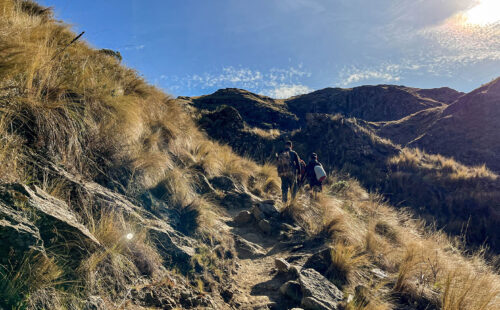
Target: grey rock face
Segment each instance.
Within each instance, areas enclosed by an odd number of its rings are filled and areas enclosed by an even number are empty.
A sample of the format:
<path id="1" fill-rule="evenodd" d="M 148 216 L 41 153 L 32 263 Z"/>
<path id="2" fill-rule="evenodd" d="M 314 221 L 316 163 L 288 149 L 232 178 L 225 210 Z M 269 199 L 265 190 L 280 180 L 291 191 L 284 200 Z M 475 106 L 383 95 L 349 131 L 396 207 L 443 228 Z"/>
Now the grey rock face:
<path id="1" fill-rule="evenodd" d="M 17 184 L 0 185 L 0 197 L 4 204 L 12 208 L 27 210 L 37 218 L 38 228 L 39 233 L 46 246 L 50 246 L 54 239 L 58 239 L 63 232 L 65 241 L 69 240 L 73 240 L 81 242 L 86 246 L 93 247 L 101 247 L 100 243 L 88 230 L 84 225 L 80 223 L 75 215 L 66 203 L 48 194 L 39 188 L 35 186 L 33 190 L 24 184 Z"/>
<path id="2" fill-rule="evenodd" d="M 147 228 L 151 239 L 154 243 L 162 256 L 165 258 L 171 258 L 171 261 L 165 260 L 166 265 L 176 265 L 183 271 L 187 271 L 190 267 L 191 258 L 195 255 L 195 241 L 192 239 L 180 233 L 167 224 L 161 221 L 151 221 Z"/>
<path id="3" fill-rule="evenodd" d="M 322 275 L 313 269 L 309 268 L 301 270 L 299 276 L 299 280 L 304 298 L 302 300 L 302 307 L 309 310 L 330 309 L 338 309 L 339 303 L 343 298 L 343 293 L 338 288 Z"/>
<path id="4" fill-rule="evenodd" d="M 288 281 L 281 286 L 279 290 L 281 294 L 292 300 L 296 302 L 300 302 L 302 298 L 301 285 L 296 281 Z"/>
<path id="5" fill-rule="evenodd" d="M 235 245 L 238 252 L 238 257 L 243 259 L 248 258 L 256 258 L 261 257 L 265 255 L 265 252 L 263 248 L 258 245 L 248 241 L 238 236 L 235 236 L 234 241 L 235 239 Z"/>
<path id="6" fill-rule="evenodd" d="M 26 253 L 32 250 L 39 252 L 44 252 L 43 243 L 38 228 L 31 223 L 18 212 L 5 205 L 0 197 L 0 264 L 7 264 L 10 260 L 18 261 L 24 257 Z"/>
<path id="7" fill-rule="evenodd" d="M 287 261 L 282 258 L 276 258 L 275 261 L 275 265 L 278 272 L 282 273 L 286 273 L 289 271 L 290 265 Z"/>
<path id="8" fill-rule="evenodd" d="M 250 211 L 246 210 L 245 210 L 243 211 L 242 211 L 233 219 L 236 225 L 243 225 L 248 223 L 252 221 L 253 219 L 252 213 Z"/>
<path id="9" fill-rule="evenodd" d="M 264 219 L 260 221 L 259 221 L 258 225 L 260 229 L 260 230 L 266 234 L 271 234 L 272 232 L 272 226 L 270 222 L 268 220 Z"/>

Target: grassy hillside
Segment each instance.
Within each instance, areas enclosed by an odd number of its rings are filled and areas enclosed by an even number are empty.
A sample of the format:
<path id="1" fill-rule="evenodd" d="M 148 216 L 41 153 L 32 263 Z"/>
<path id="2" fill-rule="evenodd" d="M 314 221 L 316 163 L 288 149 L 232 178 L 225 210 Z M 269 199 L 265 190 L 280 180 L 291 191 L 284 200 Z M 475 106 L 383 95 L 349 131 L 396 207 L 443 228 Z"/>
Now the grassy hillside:
<path id="1" fill-rule="evenodd" d="M 498 153 L 500 149 L 500 141 L 498 119 L 500 115 L 500 78 L 496 79 L 461 97 L 455 102 L 446 108 L 441 116 L 429 129 L 411 143 L 412 146 L 422 148 L 431 153 L 454 157 L 464 163 L 470 165 L 486 164 L 491 169 L 497 172 L 500 171 L 500 159 Z"/>
<path id="2" fill-rule="evenodd" d="M 336 173 L 318 200 L 311 200 L 303 193 L 289 205 L 279 204 L 279 181 L 275 167 L 270 163 L 260 164 L 235 154 L 230 146 L 218 144 L 198 129 L 190 113 L 190 108 L 144 82 L 135 72 L 121 65 L 118 52 L 91 48 L 63 23 L 54 20 L 51 11 L 31 1 L 0 0 L 0 307 L 7 309 L 168 309 L 185 308 L 246 309 L 252 307 L 284 309 L 300 306 L 300 302 L 280 295 L 279 288 L 291 275 L 279 275 L 273 265 L 274 258 L 282 258 L 301 268 L 311 266 L 344 292 L 346 298 L 338 301 L 338 307 L 348 309 L 395 309 L 405 307 L 416 309 L 497 309 L 500 304 L 500 276 L 482 255 L 463 251 L 460 242 L 452 241 L 381 201 L 377 195 L 369 194 L 352 178 Z M 246 133 L 240 137 L 257 140 L 256 146 L 277 139 L 279 132 L 235 122 L 232 126 Z M 394 164 L 410 166 L 421 163 L 398 157 L 390 143 L 382 142 L 388 148 L 381 155 L 392 158 Z M 494 177 L 488 170 L 476 168 L 470 172 L 486 180 Z M 254 222 L 259 210 L 274 211 L 273 216 Z M 361 138 L 381 143 L 360 126 Z M 251 217 L 247 226 L 237 226 L 243 215 Z M 461 181 L 460 169 L 445 169 Z M 217 123 L 217 119 L 204 115 L 198 120 Z M 358 169 L 370 169 L 368 160 Z M 371 182 L 381 180 L 377 174 Z"/>
<path id="3" fill-rule="evenodd" d="M 235 155 L 230 149 L 209 140 L 199 132 L 188 114 L 167 95 L 147 84 L 132 70 L 121 65 L 119 57 L 108 50 L 93 49 L 81 40 L 69 44 L 77 36 L 66 25 L 53 19 L 51 11 L 30 1 L 1 0 L 0 5 L 0 159 L 0 183 L 19 183 L 37 187 L 66 203 L 79 221 L 84 224 L 103 246 L 100 250 L 84 253 L 84 257 L 74 258 L 63 242 L 56 243 L 41 257 L 25 253 L 25 261 L 4 265 L 0 268 L 1 282 L 0 288 L 1 302 L 6 307 L 35 304 L 38 294 L 63 305 L 72 302 L 72 295 L 83 297 L 89 292 L 117 301 L 123 295 L 126 286 L 137 281 L 144 267 L 155 275 L 160 261 L 169 261 L 157 253 L 146 231 L 136 228 L 140 232 L 133 243 L 133 249 L 123 242 L 123 233 L 141 224 L 128 214 L 124 214 L 109 203 L 99 203 L 96 196 L 88 194 L 62 175 L 54 172 L 50 165 L 57 166 L 85 181 L 94 181 L 127 197 L 160 217 L 173 210 L 182 218 L 186 214 L 190 215 L 189 225 L 184 222 L 180 223 L 188 233 L 218 242 L 220 236 L 212 231 L 210 225 L 216 208 L 210 198 L 201 194 L 204 179 L 219 176 L 228 176 L 251 189 L 275 190 L 277 186 L 276 172 Z M 158 277 L 166 277 L 165 273 L 159 272 Z M 25 215 L 37 224 L 37 219 Z"/>

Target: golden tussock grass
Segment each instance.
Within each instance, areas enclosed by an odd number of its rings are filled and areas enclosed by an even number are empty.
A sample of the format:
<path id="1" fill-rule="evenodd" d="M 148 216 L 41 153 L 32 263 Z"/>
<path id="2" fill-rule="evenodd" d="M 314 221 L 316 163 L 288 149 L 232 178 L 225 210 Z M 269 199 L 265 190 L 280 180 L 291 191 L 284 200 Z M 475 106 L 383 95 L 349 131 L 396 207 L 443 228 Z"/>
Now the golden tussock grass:
<path id="1" fill-rule="evenodd" d="M 448 178 L 452 180 L 456 180 L 477 179 L 481 178 L 493 180 L 497 179 L 498 176 L 485 167 L 485 165 L 469 167 L 461 164 L 457 162 L 452 158 L 445 157 L 440 155 L 433 155 L 427 154 L 418 149 L 413 149 L 403 148 L 400 154 L 389 159 L 387 163 L 403 168 L 417 168 L 432 172 L 436 178 Z"/>
<path id="2" fill-rule="evenodd" d="M 337 278 L 346 280 L 342 290 L 353 293 L 356 285 L 363 285 L 373 292 L 365 303 L 357 304 L 354 301 L 347 305 L 349 309 L 391 309 L 397 304 L 399 295 L 423 304 L 427 303 L 446 309 L 497 309 L 500 305 L 500 277 L 479 253 L 471 255 L 461 251 L 461 245 L 450 239 L 444 234 L 422 224 L 422 221 L 415 220 L 405 211 L 397 211 L 382 201 L 378 195 L 364 193 L 358 182 L 348 179 L 335 179 L 323 189 L 317 200 L 313 200 L 302 194 L 290 205 L 289 210 L 298 221 L 312 234 L 327 232 L 331 240 L 332 270 L 338 270 Z M 370 270 L 376 267 L 387 273 L 387 278 L 381 279 L 374 277 Z"/>
<path id="3" fill-rule="evenodd" d="M 48 257 L 43 253 L 28 252 L 22 260 L 19 266 L 5 267 L 7 266 L 0 266 L 0 297 L 1 295 L 3 304 L 21 308 L 26 306 L 24 296 L 41 290 L 59 285 L 63 283 L 62 278 L 64 274 L 63 268 L 57 264 L 56 260 Z"/>

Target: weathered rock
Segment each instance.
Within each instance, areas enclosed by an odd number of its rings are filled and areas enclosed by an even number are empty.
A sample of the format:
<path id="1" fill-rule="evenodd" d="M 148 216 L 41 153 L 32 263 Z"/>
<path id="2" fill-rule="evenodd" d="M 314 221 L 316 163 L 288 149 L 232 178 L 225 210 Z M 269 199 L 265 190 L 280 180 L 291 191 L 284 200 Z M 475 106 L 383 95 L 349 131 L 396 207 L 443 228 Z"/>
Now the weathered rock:
<path id="1" fill-rule="evenodd" d="M 330 307 L 330 306 L 315 298 L 311 297 L 304 297 L 301 302 L 301 306 L 306 310 L 327 310 L 338 309 L 337 306 L 333 307 Z"/>
<path id="2" fill-rule="evenodd" d="M 69 240 L 77 241 L 81 245 L 92 247 L 101 247 L 99 242 L 88 230 L 85 226 L 80 223 L 75 215 L 66 203 L 48 194 L 36 186 L 32 189 L 25 185 L 16 183 L 0 186 L 0 198 L 4 203 L 16 208 L 30 209 L 37 218 L 38 228 L 40 235 L 46 246 L 50 246 L 54 243 L 60 241 L 70 245 Z"/>
<path id="3" fill-rule="evenodd" d="M 235 224 L 240 226 L 241 225 L 247 224 L 253 220 L 253 217 L 251 212 L 247 210 L 243 210 L 245 211 L 241 211 L 233 220 Z"/>
<path id="4" fill-rule="evenodd" d="M 295 281 L 288 281 L 281 286 L 279 290 L 281 294 L 294 301 L 298 303 L 302 300 L 302 295 L 301 286 L 299 282 Z"/>
<path id="5" fill-rule="evenodd" d="M 274 262 L 275 262 L 275 266 L 279 273 L 286 273 L 289 271 L 290 265 L 287 261 L 282 258 L 276 258 Z"/>
<path id="6" fill-rule="evenodd" d="M 180 233 L 167 224 L 161 221 L 153 221 L 146 228 L 148 231 L 151 239 L 156 246 L 160 253 L 165 258 L 171 258 L 171 260 L 165 259 L 165 263 L 168 267 L 174 265 L 178 267 L 183 271 L 187 271 L 190 267 L 191 258 L 195 255 L 194 246 L 195 248 L 196 241 Z"/>
<path id="7" fill-rule="evenodd" d="M 235 236 L 234 239 L 235 239 L 235 243 L 236 249 L 238 252 L 238 257 L 242 259 L 247 258 L 256 258 L 261 257 L 265 255 L 265 251 L 262 247 L 258 245 L 248 241 L 238 236 Z"/>
<path id="8" fill-rule="evenodd" d="M 189 267 L 191 257 L 195 254 L 194 249 L 196 241 L 184 235 L 173 228 L 167 223 L 171 221 L 170 211 L 164 207 L 162 213 L 169 215 L 167 217 L 163 216 L 161 220 L 156 216 L 135 205 L 124 196 L 100 185 L 93 182 L 85 181 L 78 177 L 67 172 L 61 168 L 51 164 L 47 164 L 51 170 L 50 172 L 62 178 L 78 191 L 85 194 L 95 205 L 113 209 L 129 217 L 142 224 L 148 231 L 152 240 L 158 249 L 159 253 L 163 256 L 165 265 L 170 266 L 175 265 L 185 272 Z M 174 225 L 179 219 L 173 219 Z"/>
<path id="9" fill-rule="evenodd" d="M 378 268 L 374 268 L 370 270 L 372 274 L 376 277 L 380 279 L 386 279 L 388 276 L 388 274 L 382 270 Z"/>
<path id="10" fill-rule="evenodd" d="M 308 259 L 304 265 L 304 268 L 312 268 L 322 274 L 326 274 L 330 266 L 330 262 L 332 261 L 331 254 L 331 249 L 329 248 L 323 248 L 325 249 L 319 251 L 314 254 Z"/>
<path id="11" fill-rule="evenodd" d="M 253 215 L 257 221 L 260 221 L 264 219 L 276 219 L 278 218 L 280 214 L 279 212 L 274 205 L 261 203 L 257 203 L 252 207 L 251 211 Z"/>
<path id="12" fill-rule="evenodd" d="M 265 216 L 267 218 L 275 218 L 279 217 L 280 213 L 274 205 L 274 204 L 261 203 L 256 206 L 260 209 L 260 210 Z"/>
<path id="13" fill-rule="evenodd" d="M 301 267 L 296 265 L 290 265 L 288 272 L 289 272 L 289 275 L 296 278 L 299 277 L 300 271 L 301 271 Z"/>
<path id="14" fill-rule="evenodd" d="M 323 276 L 312 268 L 310 268 L 301 270 L 299 277 L 299 281 L 301 288 L 304 297 L 301 304 L 304 309 L 312 310 L 321 309 L 338 309 L 339 303 L 343 298 L 343 293 L 333 284 Z"/>
<path id="15" fill-rule="evenodd" d="M 265 233 L 266 234 L 271 234 L 273 229 L 271 224 L 268 220 L 264 219 L 260 221 L 259 221 L 258 225 L 261 231 Z"/>
<path id="16" fill-rule="evenodd" d="M 152 218 L 149 213 L 143 212 L 144 210 L 131 202 L 124 196 L 101 185 L 91 181 L 85 180 L 78 176 L 76 176 L 53 164 L 47 162 L 47 166 L 50 167 L 50 172 L 59 177 L 64 179 L 74 191 L 86 196 L 91 200 L 95 207 L 104 207 L 111 208 L 114 210 L 119 211 L 128 216 L 133 217 L 140 221 L 145 217 L 148 218 Z"/>
<path id="17" fill-rule="evenodd" d="M 22 216 L 20 212 L 12 209 L 3 203 L 0 197 L 0 264 L 6 264 L 9 262 L 20 261 L 28 252 L 33 251 L 42 253 L 44 252 L 43 243 L 39 233 L 38 228 Z"/>

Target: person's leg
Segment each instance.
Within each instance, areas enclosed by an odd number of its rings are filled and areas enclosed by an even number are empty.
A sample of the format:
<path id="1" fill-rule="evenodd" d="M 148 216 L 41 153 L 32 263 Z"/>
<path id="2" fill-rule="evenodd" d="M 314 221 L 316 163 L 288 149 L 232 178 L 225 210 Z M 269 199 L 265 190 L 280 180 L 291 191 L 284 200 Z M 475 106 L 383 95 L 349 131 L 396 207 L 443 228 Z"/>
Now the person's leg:
<path id="1" fill-rule="evenodd" d="M 287 178 L 281 178 L 281 182 L 282 196 L 282 200 L 285 204 L 287 202 L 288 190 L 289 185 L 288 182 Z"/>
<path id="2" fill-rule="evenodd" d="M 294 177 L 292 183 L 291 183 L 292 199 L 294 199 L 295 198 L 298 191 L 298 185 L 296 177 Z"/>

